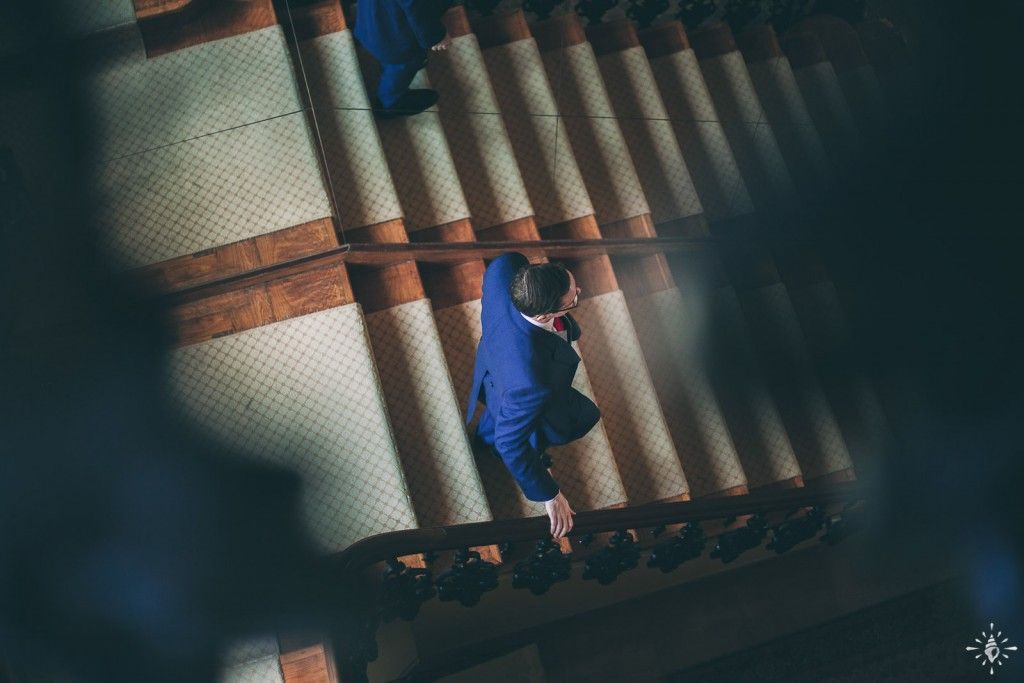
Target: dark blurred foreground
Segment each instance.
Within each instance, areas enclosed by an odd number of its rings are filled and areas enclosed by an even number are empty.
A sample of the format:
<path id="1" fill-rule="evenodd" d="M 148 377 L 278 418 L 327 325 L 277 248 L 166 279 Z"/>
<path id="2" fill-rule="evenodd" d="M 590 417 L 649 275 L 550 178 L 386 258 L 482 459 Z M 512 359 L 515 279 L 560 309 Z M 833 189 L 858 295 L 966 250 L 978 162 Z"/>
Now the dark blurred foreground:
<path id="1" fill-rule="evenodd" d="M 19 672 L 39 671 L 83 681 L 199 681 L 213 679 L 218 645 L 231 636 L 339 615 L 345 600 L 312 568 L 313 555 L 298 527 L 296 477 L 239 461 L 177 427 L 160 392 L 161 365 L 169 337 L 157 310 L 134 303 L 140 293 L 127 291 L 99 259 L 87 199 L 90 129 L 72 80 L 74 56 L 63 51 L 40 2 L 3 6 L 2 83 L 7 96 L 46 82 L 49 97 L 40 104 L 40 116 L 53 119 L 52 185 L 61 189 L 59 200 L 40 208 L 8 151 L 0 156 L 0 279 L 5 306 L 0 328 L 0 444 L 0 658 Z M 1022 309 L 1019 259 L 1022 129 L 1021 53 L 1024 6 L 1008 1 L 986 3 L 982 13 L 946 3 L 914 3 L 935 28 L 931 43 L 930 120 L 898 134 L 878 172 L 830 202 L 862 232 L 835 234 L 839 285 L 857 300 L 855 322 L 877 375 L 910 377 L 928 403 L 899 426 L 900 447 L 882 474 L 879 562 L 892 561 L 923 546 L 944 548 L 969 571 L 977 621 L 964 627 L 976 631 L 994 620 L 1011 639 L 1024 639 L 1021 506 L 1024 462 L 1021 365 L 1024 357 L 1016 319 Z"/>

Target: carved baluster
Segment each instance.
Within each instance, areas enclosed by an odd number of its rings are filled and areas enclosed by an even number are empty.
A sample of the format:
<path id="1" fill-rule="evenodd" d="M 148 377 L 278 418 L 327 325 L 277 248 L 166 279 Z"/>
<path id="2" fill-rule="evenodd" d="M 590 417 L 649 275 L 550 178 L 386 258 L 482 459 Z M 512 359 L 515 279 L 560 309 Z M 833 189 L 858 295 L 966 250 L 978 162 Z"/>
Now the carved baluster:
<path id="1" fill-rule="evenodd" d="M 647 566 L 659 568 L 663 573 L 671 572 L 686 560 L 699 558 L 707 542 L 703 529 L 699 523 L 691 522 L 683 526 L 672 539 L 654 546 L 648 559 Z"/>
<path id="2" fill-rule="evenodd" d="M 408 621 L 414 619 L 422 603 L 432 598 L 436 593 L 432 583 L 430 569 L 409 568 L 401 561 L 394 559 L 388 561 L 382 577 L 381 612 L 385 621 L 392 621 L 396 616 Z"/>
<path id="3" fill-rule="evenodd" d="M 725 20 L 730 26 L 733 32 L 737 33 L 755 24 L 762 23 L 770 17 L 770 0 L 728 0 L 726 5 Z"/>
<path id="4" fill-rule="evenodd" d="M 642 29 L 650 27 L 654 20 L 669 8 L 669 4 L 668 0 L 629 0 L 630 5 L 626 13 L 629 18 L 636 22 L 639 28 Z"/>
<path id="5" fill-rule="evenodd" d="M 466 549 L 456 551 L 452 567 L 439 575 L 436 583 L 439 596 L 442 601 L 458 600 L 463 606 L 472 606 L 478 603 L 483 593 L 496 589 L 498 585 L 498 566 L 482 560 L 478 552 Z"/>
<path id="6" fill-rule="evenodd" d="M 579 0 L 575 6 L 577 13 L 586 18 L 588 25 L 598 24 L 602 22 L 604 15 L 618 4 L 618 0 Z"/>
<path id="7" fill-rule="evenodd" d="M 825 516 L 824 509 L 819 506 L 813 506 L 805 516 L 790 521 L 786 521 L 772 528 L 772 540 L 767 544 L 766 549 L 774 550 L 778 554 L 784 553 L 803 541 L 814 537 L 825 524 Z"/>
<path id="8" fill-rule="evenodd" d="M 583 579 L 596 579 L 600 585 L 606 585 L 616 580 L 620 574 L 637 566 L 640 556 L 640 552 L 632 535 L 623 530 L 619 530 L 609 540 L 609 545 L 584 562 Z"/>
<path id="9" fill-rule="evenodd" d="M 756 514 L 749 518 L 744 527 L 720 535 L 715 546 L 710 553 L 711 558 L 721 558 L 724 564 L 731 562 L 744 552 L 758 546 L 763 540 L 767 532 L 767 526 L 765 518 L 762 514 Z"/>
<path id="10" fill-rule="evenodd" d="M 493 15 L 495 9 L 500 4 L 500 0 L 466 0 L 465 4 L 467 8 L 477 13 L 482 16 L 489 16 Z"/>
<path id="11" fill-rule="evenodd" d="M 534 14 L 538 20 L 542 21 L 549 18 L 556 7 L 562 4 L 560 0 L 523 0 L 522 7 L 524 11 Z"/>
<path id="12" fill-rule="evenodd" d="M 851 509 L 856 503 L 848 503 L 844 507 L 842 512 L 837 516 L 829 516 L 825 518 L 825 533 L 821 536 L 820 541 L 829 545 L 835 545 L 854 533 L 863 530 L 865 523 L 863 511 Z"/>
<path id="13" fill-rule="evenodd" d="M 676 16 L 688 29 L 692 29 L 696 28 L 715 14 L 718 9 L 718 5 L 717 0 L 681 0 L 679 11 Z"/>
<path id="14" fill-rule="evenodd" d="M 535 595 L 544 594 L 555 583 L 569 579 L 571 574 L 571 556 L 561 552 L 559 545 L 550 539 L 538 541 L 534 553 L 528 558 L 517 563 L 514 568 L 512 583 L 514 589 L 527 588 Z"/>

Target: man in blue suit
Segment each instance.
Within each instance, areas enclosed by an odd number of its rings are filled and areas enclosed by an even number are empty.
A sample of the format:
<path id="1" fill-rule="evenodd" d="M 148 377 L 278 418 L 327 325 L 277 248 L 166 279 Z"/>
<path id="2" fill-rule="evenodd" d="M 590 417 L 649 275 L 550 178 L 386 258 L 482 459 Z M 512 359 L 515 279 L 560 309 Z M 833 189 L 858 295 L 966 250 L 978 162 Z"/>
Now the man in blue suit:
<path id="1" fill-rule="evenodd" d="M 531 265 L 523 254 L 509 252 L 492 261 L 485 272 L 483 284 L 482 317 L 483 335 L 478 347 L 466 421 L 471 422 L 479 400 L 485 405 L 477 429 L 477 436 L 503 460 L 527 498 L 545 504 L 554 538 L 563 537 L 572 527 L 572 509 L 548 470 L 550 459 L 544 452 L 548 446 L 564 444 L 582 437 L 596 424 L 601 414 L 594 403 L 571 386 L 580 359 L 569 343 L 580 337 L 580 327 L 567 312 L 578 304 L 580 291 L 571 272 L 556 263 Z"/>
<path id="2" fill-rule="evenodd" d="M 437 92 L 426 89 L 408 89 L 415 75 L 425 65 L 429 50 L 446 50 L 451 43 L 442 19 L 448 5 L 448 0 L 358 0 L 354 33 L 360 42 L 381 64 L 381 75 L 374 108 L 380 118 L 418 114 L 437 102 Z"/>

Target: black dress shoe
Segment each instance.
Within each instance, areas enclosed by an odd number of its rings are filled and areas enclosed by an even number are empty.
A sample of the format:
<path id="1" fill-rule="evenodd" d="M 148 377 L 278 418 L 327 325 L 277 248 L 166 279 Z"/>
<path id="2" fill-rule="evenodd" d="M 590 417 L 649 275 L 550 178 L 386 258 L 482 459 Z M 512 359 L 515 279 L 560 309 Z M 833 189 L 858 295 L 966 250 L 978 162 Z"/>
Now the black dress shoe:
<path id="1" fill-rule="evenodd" d="M 384 107 L 377 97 L 373 97 L 372 104 L 374 115 L 379 119 L 387 119 L 418 114 L 432 107 L 438 100 L 438 95 L 436 91 L 428 89 L 412 89 L 405 92 L 396 103 L 389 107 Z"/>

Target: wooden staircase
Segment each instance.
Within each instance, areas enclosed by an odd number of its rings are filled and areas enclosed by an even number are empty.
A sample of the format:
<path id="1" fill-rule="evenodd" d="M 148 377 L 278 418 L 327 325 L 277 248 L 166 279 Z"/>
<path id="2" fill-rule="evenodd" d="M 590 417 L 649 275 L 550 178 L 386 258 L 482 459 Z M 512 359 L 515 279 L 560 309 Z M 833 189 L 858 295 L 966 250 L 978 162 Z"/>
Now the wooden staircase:
<path id="1" fill-rule="evenodd" d="M 228 447 L 295 468 L 305 481 L 304 512 L 309 532 L 326 555 L 381 532 L 541 515 L 543 507 L 524 498 L 498 458 L 474 451 L 462 420 L 478 338 L 483 258 L 363 265 L 340 258 L 304 268 L 300 260 L 348 245 L 494 242 L 716 236 L 735 242 L 664 254 L 584 256 L 567 260 L 581 287 L 578 388 L 597 402 L 603 419 L 584 440 L 554 450 L 553 474 L 576 511 L 806 486 L 850 479 L 885 449 L 887 422 L 869 380 L 834 361 L 851 348 L 839 295 L 816 254 L 792 257 L 777 238 L 787 217 L 799 216 L 861 152 L 860 138 L 884 137 L 897 82 L 887 27 L 863 26 L 859 34 L 886 65 L 884 89 L 854 29 L 831 20 L 810 19 L 781 40 L 766 26 L 734 38 L 724 23 L 687 33 L 677 20 L 638 33 L 626 18 L 585 27 L 574 12 L 531 24 L 521 10 L 471 21 L 461 6 L 446 14 L 452 48 L 431 57 L 417 84 L 440 91 L 439 105 L 415 117 L 375 122 L 368 104 L 377 66 L 358 49 L 337 2 L 302 3 L 277 14 L 269 0 L 208 14 L 136 1 L 138 21 L 95 33 L 96 52 L 86 85 L 96 109 L 99 213 L 109 256 L 155 290 L 177 293 L 171 314 L 178 336 L 166 379 L 185 416 Z M 272 639 L 231 654 L 224 680 L 327 680 L 330 659 L 318 645 L 294 644 L 280 652 Z M 476 548 L 490 562 L 505 561 L 496 545 Z"/>

